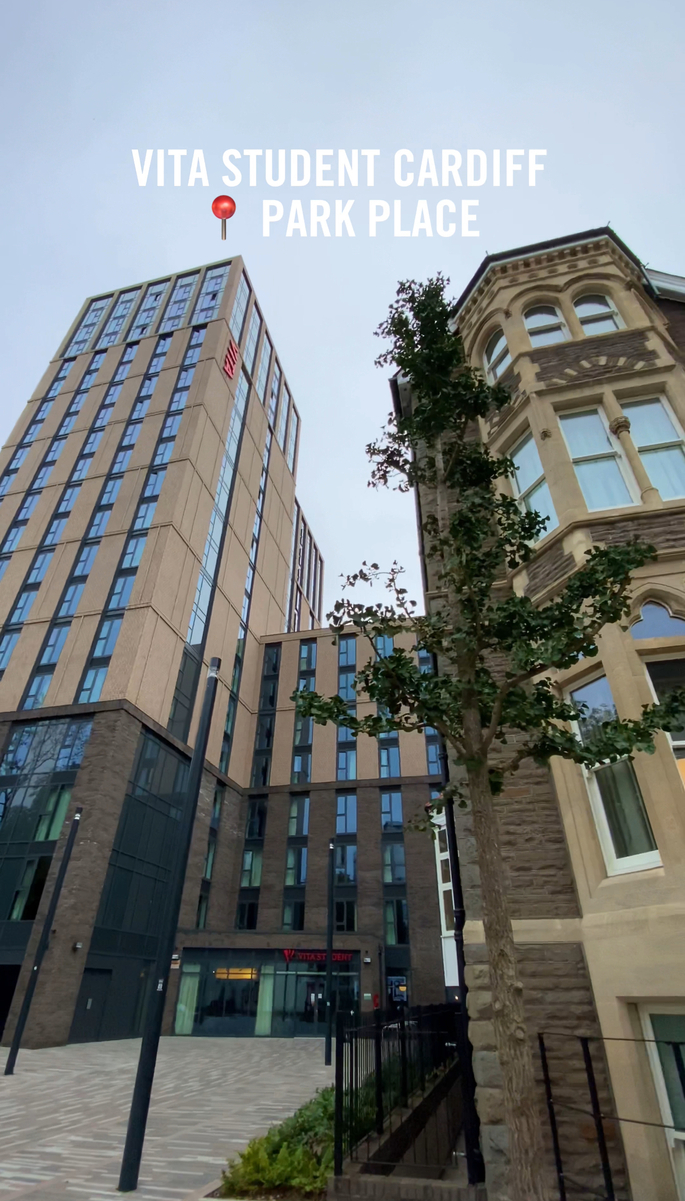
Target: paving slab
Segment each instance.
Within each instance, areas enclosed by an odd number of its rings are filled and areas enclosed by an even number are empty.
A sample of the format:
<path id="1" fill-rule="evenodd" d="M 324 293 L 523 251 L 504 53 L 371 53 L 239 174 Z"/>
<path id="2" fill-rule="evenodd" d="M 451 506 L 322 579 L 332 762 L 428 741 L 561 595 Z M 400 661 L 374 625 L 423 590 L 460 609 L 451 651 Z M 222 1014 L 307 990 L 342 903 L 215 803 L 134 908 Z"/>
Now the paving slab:
<path id="1" fill-rule="evenodd" d="M 131 1195 L 116 1191 L 140 1043 L 138 1039 L 20 1051 L 13 1077 L 0 1076 L 0 1201 L 119 1201 L 127 1195 L 134 1201 L 198 1201 L 220 1177 L 227 1158 L 299 1107 L 319 1088 L 332 1083 L 332 1068 L 325 1067 L 323 1039 L 165 1038 L 161 1040 L 138 1189 Z M 4 1067 L 8 1049 L 0 1047 L 0 1072 Z"/>

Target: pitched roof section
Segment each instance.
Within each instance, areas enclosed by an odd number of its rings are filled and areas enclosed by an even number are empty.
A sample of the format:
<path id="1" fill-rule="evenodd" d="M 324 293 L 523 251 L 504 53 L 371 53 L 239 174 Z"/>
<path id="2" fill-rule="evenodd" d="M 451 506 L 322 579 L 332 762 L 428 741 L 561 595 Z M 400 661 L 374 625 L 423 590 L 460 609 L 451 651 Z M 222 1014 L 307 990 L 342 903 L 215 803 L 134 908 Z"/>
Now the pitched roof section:
<path id="1" fill-rule="evenodd" d="M 482 262 L 457 301 L 457 312 L 460 312 L 470 295 L 485 276 L 492 265 L 499 263 L 531 256 L 562 247 L 594 241 L 604 238 L 610 238 L 619 248 L 639 269 L 645 278 L 645 283 L 649 286 L 648 274 L 641 262 L 611 228 L 607 226 L 517 248 L 487 256 Z"/>

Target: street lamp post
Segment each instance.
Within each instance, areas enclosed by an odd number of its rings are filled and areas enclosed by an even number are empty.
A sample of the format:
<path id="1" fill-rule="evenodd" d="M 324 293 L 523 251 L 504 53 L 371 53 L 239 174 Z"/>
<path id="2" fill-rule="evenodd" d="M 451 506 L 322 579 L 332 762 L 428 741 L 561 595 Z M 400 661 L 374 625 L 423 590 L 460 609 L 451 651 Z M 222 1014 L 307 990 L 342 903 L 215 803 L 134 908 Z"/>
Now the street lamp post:
<path id="1" fill-rule="evenodd" d="M 330 1066 L 332 1062 L 333 1000 L 332 996 L 333 974 L 333 964 L 332 960 L 333 952 L 334 916 L 335 840 L 331 839 L 329 843 L 328 872 L 328 902 L 327 925 L 326 968 L 326 1024 L 325 1047 L 325 1065 Z"/>
<path id="2" fill-rule="evenodd" d="M 153 977 L 155 988 L 148 1002 L 139 1061 L 133 1094 L 118 1187 L 118 1191 L 129 1192 L 137 1188 L 141 1160 L 172 958 L 175 946 L 181 902 L 216 692 L 220 658 L 211 658 L 196 740 L 189 770 L 185 804 L 179 824 L 177 854 L 170 881 L 168 903 L 158 941 L 158 950 Z"/>

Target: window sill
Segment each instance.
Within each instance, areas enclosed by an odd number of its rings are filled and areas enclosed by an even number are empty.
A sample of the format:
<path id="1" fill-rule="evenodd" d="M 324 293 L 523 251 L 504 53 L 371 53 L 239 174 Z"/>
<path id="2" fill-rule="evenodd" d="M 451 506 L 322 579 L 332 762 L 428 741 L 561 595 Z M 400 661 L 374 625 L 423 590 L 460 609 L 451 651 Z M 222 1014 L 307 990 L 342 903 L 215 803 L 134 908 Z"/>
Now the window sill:
<path id="1" fill-rule="evenodd" d="M 601 882 L 600 887 L 606 886 L 613 881 L 621 880 L 625 876 L 652 871 L 657 876 L 662 876 L 664 872 L 663 862 L 657 852 L 656 854 L 642 857 L 635 856 L 631 861 L 625 861 L 625 866 L 617 864 L 611 867 L 607 866 L 607 878 Z M 643 859 L 642 863 L 637 863 L 636 859 Z"/>

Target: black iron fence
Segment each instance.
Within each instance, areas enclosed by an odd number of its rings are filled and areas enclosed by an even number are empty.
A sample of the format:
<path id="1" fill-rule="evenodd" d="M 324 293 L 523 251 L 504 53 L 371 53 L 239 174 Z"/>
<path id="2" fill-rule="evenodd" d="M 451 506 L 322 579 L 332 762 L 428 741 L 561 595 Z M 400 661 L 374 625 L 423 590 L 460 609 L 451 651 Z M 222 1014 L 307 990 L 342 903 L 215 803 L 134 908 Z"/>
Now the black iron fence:
<path id="1" fill-rule="evenodd" d="M 437 1170 L 450 1162 L 461 1127 L 462 1108 L 459 1090 L 454 1088 L 461 1076 L 459 1049 L 462 1034 L 459 1005 L 413 1007 L 392 1015 L 376 1011 L 359 1025 L 338 1016 L 336 1034 L 335 1174 L 341 1176 L 345 1159 L 364 1163 L 366 1171 L 388 1172 L 400 1162 Z"/>
<path id="2" fill-rule="evenodd" d="M 660 1060 L 667 1072 L 669 1108 L 675 1113 L 685 1114 L 685 1042 L 662 1039 L 604 1039 L 599 1036 L 580 1036 L 563 1032 L 548 1031 L 537 1034 L 560 1201 L 570 1201 L 574 1198 L 596 1198 L 602 1201 L 628 1201 L 629 1194 L 621 1145 L 621 1124 L 652 1127 L 669 1132 L 684 1128 L 673 1122 L 651 1122 L 614 1113 L 604 1057 L 604 1042 L 633 1043 L 658 1049 Z M 564 1086 L 574 1071 L 573 1059 L 568 1052 L 568 1040 L 575 1042 L 585 1077 L 587 1104 L 572 1103 Z M 592 1163 L 587 1156 L 584 1164 L 578 1154 L 578 1132 L 584 1130 L 583 1119 L 591 1121 L 594 1131 Z M 554 1060 L 564 1069 L 555 1080 Z M 569 1160 L 579 1166 L 570 1174 L 566 1166 Z"/>

